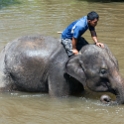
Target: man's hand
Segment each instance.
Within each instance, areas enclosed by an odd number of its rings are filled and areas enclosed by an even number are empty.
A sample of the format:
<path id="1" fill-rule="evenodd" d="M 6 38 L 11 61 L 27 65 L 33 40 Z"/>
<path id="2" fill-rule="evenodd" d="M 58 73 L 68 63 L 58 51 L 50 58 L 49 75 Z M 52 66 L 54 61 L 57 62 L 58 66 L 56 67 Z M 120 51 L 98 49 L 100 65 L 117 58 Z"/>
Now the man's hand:
<path id="1" fill-rule="evenodd" d="M 104 48 L 104 44 L 99 42 L 94 43 L 99 47 Z"/>
<path id="2" fill-rule="evenodd" d="M 98 43 L 97 36 L 95 30 L 91 31 L 90 30 L 92 38 L 95 43 L 98 47 L 104 48 L 104 44 L 99 42 Z"/>
<path id="3" fill-rule="evenodd" d="M 77 49 L 73 49 L 72 52 L 76 55 L 79 53 Z"/>

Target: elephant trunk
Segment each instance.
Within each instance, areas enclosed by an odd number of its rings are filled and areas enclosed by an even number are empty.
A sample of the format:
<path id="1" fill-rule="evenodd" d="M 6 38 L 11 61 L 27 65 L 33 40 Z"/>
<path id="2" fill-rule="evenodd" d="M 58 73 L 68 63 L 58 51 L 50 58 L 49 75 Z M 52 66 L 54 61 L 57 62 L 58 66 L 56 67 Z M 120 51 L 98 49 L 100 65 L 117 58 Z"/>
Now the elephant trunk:
<path id="1" fill-rule="evenodd" d="M 117 84 L 118 86 L 117 85 L 118 88 L 116 98 L 117 96 L 117 102 L 121 104 L 124 104 L 124 81 L 121 77 L 121 81 Z M 121 83 L 120 84 L 120 82 L 121 82 Z"/>
<path id="2" fill-rule="evenodd" d="M 117 103 L 122 104 L 124 104 L 124 80 L 120 75 L 118 71 L 114 72 L 113 75 L 114 76 L 111 80 L 112 84 L 112 89 L 114 89 L 114 94 L 116 95 L 116 99 Z"/>

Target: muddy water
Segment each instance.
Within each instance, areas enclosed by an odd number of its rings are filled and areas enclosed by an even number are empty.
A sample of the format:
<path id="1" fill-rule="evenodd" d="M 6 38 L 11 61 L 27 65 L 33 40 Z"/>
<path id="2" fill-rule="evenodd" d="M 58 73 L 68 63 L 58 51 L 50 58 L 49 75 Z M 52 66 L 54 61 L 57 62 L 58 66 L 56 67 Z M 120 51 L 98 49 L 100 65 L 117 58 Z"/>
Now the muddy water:
<path id="1" fill-rule="evenodd" d="M 61 31 L 71 22 L 85 15 L 90 11 L 94 10 L 98 12 L 100 16 L 100 20 L 96 29 L 99 41 L 107 44 L 110 48 L 118 60 L 121 74 L 124 78 L 124 48 L 124 29 L 123 27 L 124 23 L 123 18 L 124 20 L 124 3 L 118 2 L 103 3 L 99 2 L 89 2 L 81 0 L 45 0 L 11 0 L 11 2 L 0 5 L 0 51 L 4 46 L 5 44 L 14 39 L 21 36 L 31 34 L 39 34 L 50 35 L 59 39 L 60 35 L 55 32 Z M 92 124 L 90 123 L 97 124 L 109 123 L 112 124 L 122 124 L 124 121 L 124 106 L 109 106 L 103 105 L 99 102 L 99 98 L 101 94 L 92 93 L 88 91 L 83 94 L 83 96 L 78 98 L 76 97 L 56 99 L 51 98 L 47 95 L 41 94 L 33 94 L 16 92 L 8 93 L 0 93 L 0 124 L 54 124 Z M 83 36 L 91 43 L 93 42 L 90 35 L 88 30 Z"/>

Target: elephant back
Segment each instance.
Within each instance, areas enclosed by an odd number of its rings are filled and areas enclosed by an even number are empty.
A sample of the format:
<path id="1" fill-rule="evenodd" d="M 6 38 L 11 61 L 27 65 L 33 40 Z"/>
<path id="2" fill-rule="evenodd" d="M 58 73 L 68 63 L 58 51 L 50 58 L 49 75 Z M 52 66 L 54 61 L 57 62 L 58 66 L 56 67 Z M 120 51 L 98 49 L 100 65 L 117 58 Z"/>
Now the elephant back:
<path id="1" fill-rule="evenodd" d="M 55 59 L 56 57 L 54 56 L 58 56 L 58 52 L 62 50 L 62 46 L 58 40 L 52 37 L 39 35 L 35 35 L 31 36 L 24 36 L 17 39 L 7 44 L 4 49 L 4 69 L 5 73 L 11 77 L 16 83 L 19 87 L 27 88 L 26 90 L 31 88 L 31 86 L 35 92 L 35 88 L 37 90 L 41 83 L 41 82 L 45 82 L 47 79 L 48 72 L 50 64 L 53 60 L 53 58 Z M 24 85 L 28 83 L 30 83 L 30 85 L 26 86 Z M 36 85 L 32 82 L 37 82 Z M 40 89 L 42 89 L 41 87 Z M 32 83 L 32 86 L 31 85 Z"/>

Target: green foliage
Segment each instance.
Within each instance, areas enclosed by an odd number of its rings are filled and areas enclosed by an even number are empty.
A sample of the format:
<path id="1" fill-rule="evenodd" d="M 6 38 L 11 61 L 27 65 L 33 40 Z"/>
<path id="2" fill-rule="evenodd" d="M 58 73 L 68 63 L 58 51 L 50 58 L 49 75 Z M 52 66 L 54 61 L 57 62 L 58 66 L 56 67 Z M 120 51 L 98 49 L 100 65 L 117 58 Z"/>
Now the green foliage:
<path id="1" fill-rule="evenodd" d="M 94 2 L 101 2 L 105 3 L 110 2 L 124 2 L 124 0 L 79 0 L 77 1 L 81 1 Z"/>
<path id="2" fill-rule="evenodd" d="M 15 4 L 19 4 L 21 3 L 17 0 L 0 0 L 0 10 L 3 6 L 4 7 Z"/>

